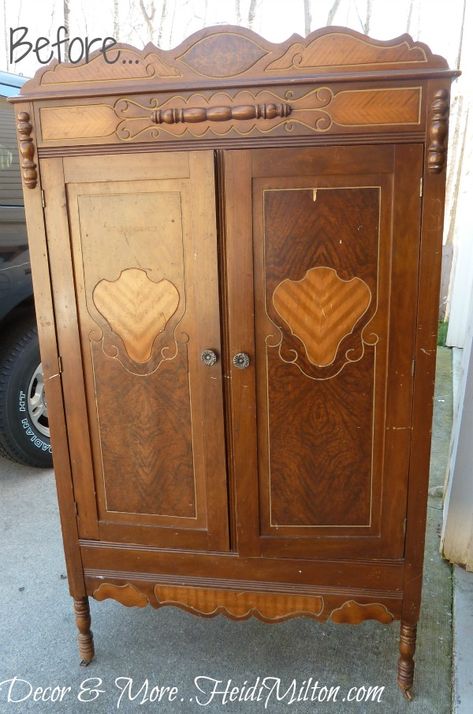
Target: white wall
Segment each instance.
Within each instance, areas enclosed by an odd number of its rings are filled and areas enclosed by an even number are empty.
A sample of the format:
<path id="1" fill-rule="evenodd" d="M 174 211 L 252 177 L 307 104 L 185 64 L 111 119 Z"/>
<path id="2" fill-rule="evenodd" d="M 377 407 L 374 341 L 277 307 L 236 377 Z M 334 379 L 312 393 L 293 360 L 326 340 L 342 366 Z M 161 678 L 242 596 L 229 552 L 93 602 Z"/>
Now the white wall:
<path id="1" fill-rule="evenodd" d="M 457 412 L 454 415 L 449 473 L 444 505 L 444 517 L 441 546 L 444 557 L 453 562 L 464 565 L 473 572 L 473 310 L 464 312 L 469 316 L 463 355 Z M 471 290 L 469 307 L 473 307 L 473 290 Z"/>

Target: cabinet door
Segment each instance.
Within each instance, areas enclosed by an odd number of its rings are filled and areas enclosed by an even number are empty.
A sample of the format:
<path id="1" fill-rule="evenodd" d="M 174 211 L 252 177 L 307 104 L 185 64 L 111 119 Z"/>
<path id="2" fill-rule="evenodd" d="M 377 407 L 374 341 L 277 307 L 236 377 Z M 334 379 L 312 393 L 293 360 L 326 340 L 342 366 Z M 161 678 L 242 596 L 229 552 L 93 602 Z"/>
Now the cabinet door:
<path id="1" fill-rule="evenodd" d="M 59 343 L 62 360 L 66 417 L 81 537 L 178 548 L 228 549 L 226 474 L 220 353 L 220 330 L 213 157 L 211 152 L 174 153 L 68 157 L 64 159 L 45 159 L 41 164 L 46 203 L 45 210 Z M 202 362 L 202 351 L 211 349 L 218 359 L 214 365 Z"/>
<path id="2" fill-rule="evenodd" d="M 247 352 L 251 360 L 248 369 L 230 368 L 233 435 L 233 477 L 237 503 L 239 548 L 246 553 L 272 556 L 403 557 L 410 437 L 420 220 L 420 178 L 422 171 L 422 148 L 416 145 L 256 150 L 225 154 L 227 261 L 230 353 Z"/>

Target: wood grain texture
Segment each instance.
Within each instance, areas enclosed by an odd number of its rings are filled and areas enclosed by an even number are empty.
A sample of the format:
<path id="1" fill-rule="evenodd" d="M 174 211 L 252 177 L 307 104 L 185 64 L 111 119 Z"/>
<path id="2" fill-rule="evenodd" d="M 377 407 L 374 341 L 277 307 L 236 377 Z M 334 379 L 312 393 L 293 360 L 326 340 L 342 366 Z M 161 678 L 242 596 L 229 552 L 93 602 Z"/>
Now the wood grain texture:
<path id="1" fill-rule="evenodd" d="M 102 280 L 98 282 L 93 291 L 92 298 L 97 309 L 122 340 L 129 357 L 136 362 L 143 363 L 149 360 L 154 342 L 157 336 L 164 331 L 169 321 L 177 310 L 180 299 L 179 292 L 174 284 L 168 280 L 163 279 L 156 283 L 141 269 L 132 268 L 123 270 L 115 281 Z"/>
<path id="2" fill-rule="evenodd" d="M 212 617 L 222 613 L 233 620 L 243 620 L 253 616 L 264 621 L 271 622 L 282 621 L 295 616 L 304 615 L 316 617 L 320 616 L 324 608 L 324 600 L 321 596 L 298 595 L 252 591 L 248 592 L 213 588 L 208 589 L 192 587 L 156 585 L 154 589 L 158 607 L 166 605 L 175 605 L 187 611 L 206 617 Z"/>
<path id="3" fill-rule="evenodd" d="M 291 331 L 302 343 L 309 361 L 316 366 L 325 367 L 334 361 L 339 345 L 344 338 L 353 331 L 355 325 L 368 308 L 372 297 L 368 285 L 362 280 L 356 277 L 347 281 L 340 278 L 334 268 L 316 267 L 308 270 L 300 281 L 285 279 L 274 290 L 272 300 L 274 307 Z"/>
<path id="4" fill-rule="evenodd" d="M 141 608 L 149 605 L 149 600 L 147 596 L 135 586 L 129 583 L 122 585 L 116 585 L 104 582 L 93 592 L 93 596 L 96 600 L 101 601 L 108 599 L 113 599 L 127 607 L 137 607 Z"/>
<path id="5" fill-rule="evenodd" d="M 293 190 L 289 182 L 286 190 L 274 184 L 274 190 L 264 189 L 264 257 L 257 274 L 258 300 L 264 290 L 265 310 L 257 312 L 257 327 L 260 350 L 261 380 L 259 386 L 261 497 L 264 504 L 264 532 L 270 534 L 286 526 L 288 535 L 299 528 L 328 526 L 335 533 L 337 527 L 372 527 L 372 463 L 373 437 L 360 440 L 359 434 L 373 435 L 373 386 L 375 365 L 373 348 L 365 349 L 362 330 L 375 317 L 378 298 L 378 258 L 379 188 L 334 188 Z M 318 301 L 312 284 L 292 314 L 298 314 L 297 330 L 287 323 L 287 313 L 281 321 L 281 306 L 277 301 L 278 292 L 288 283 L 300 285 L 307 274 L 319 278 L 330 276 L 329 284 L 322 283 Z M 353 302 L 346 304 L 333 294 L 333 289 L 354 284 L 362 288 L 355 301 L 363 300 L 352 315 Z M 338 333 L 334 327 L 341 313 L 342 319 Z M 308 343 L 308 330 L 312 332 L 312 352 Z M 332 314 L 329 303 L 338 303 Z"/>
<path id="6" fill-rule="evenodd" d="M 330 186 L 295 188 L 289 182 L 286 189 L 277 185 L 263 189 L 264 215 L 264 270 L 265 311 L 270 321 L 265 339 L 270 353 L 277 351 L 284 362 L 296 364 L 303 373 L 312 378 L 330 378 L 337 374 L 345 365 L 363 357 L 363 341 L 376 342 L 379 336 L 366 337 L 364 329 L 376 314 L 378 282 L 378 230 L 380 219 L 380 188 L 376 186 L 357 187 L 358 179 L 353 186 Z M 281 289 L 287 298 L 289 290 L 296 302 L 291 311 L 291 318 L 298 307 L 293 293 L 299 293 L 301 301 L 298 326 L 300 334 L 289 329 L 282 324 L 280 308 L 284 310 Z M 309 345 L 301 349 L 301 333 L 309 340 L 308 330 L 313 332 L 310 342 L 317 355 L 311 359 Z M 304 328 L 303 321 L 307 310 L 309 314 Z M 359 235 L 363 230 L 363 241 Z M 320 342 L 324 333 L 324 344 Z"/>
<path id="7" fill-rule="evenodd" d="M 338 32 L 321 33 L 313 39 L 309 36 L 305 42 L 294 42 L 280 58 L 272 62 L 267 68 L 271 71 L 294 70 L 306 68 L 314 69 L 325 67 L 370 65 L 374 64 L 409 63 L 428 63 L 428 58 L 425 49 L 421 46 L 412 46 L 407 37 L 394 40 L 388 45 L 381 46 L 380 43 L 343 30 Z"/>
<path id="8" fill-rule="evenodd" d="M 334 622 L 339 623 L 354 624 L 358 624 L 366 620 L 376 620 L 382 623 L 388 624 L 393 621 L 394 617 L 388 610 L 385 605 L 378 603 L 359 603 L 353 600 L 349 600 L 339 607 L 333 610 L 330 615 L 330 619 Z"/>

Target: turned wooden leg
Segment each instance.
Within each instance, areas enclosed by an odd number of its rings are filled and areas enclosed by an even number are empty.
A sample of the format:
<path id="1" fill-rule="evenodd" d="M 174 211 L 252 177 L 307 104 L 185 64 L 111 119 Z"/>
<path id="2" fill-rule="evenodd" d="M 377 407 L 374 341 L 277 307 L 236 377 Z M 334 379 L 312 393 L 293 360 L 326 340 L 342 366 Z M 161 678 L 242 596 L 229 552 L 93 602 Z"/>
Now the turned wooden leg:
<path id="1" fill-rule="evenodd" d="M 74 607 L 76 622 L 79 632 L 78 637 L 79 651 L 81 659 L 80 666 L 87 666 L 94 657 L 94 650 L 93 635 L 90 629 L 91 621 L 88 597 L 74 598 Z"/>
<path id="2" fill-rule="evenodd" d="M 416 645 L 416 632 L 417 626 L 404 623 L 401 623 L 400 632 L 400 656 L 398 662 L 398 683 L 400 687 L 407 699 L 412 700 L 412 695 L 411 690 L 413 685 L 414 671 L 415 664 L 413 659 Z"/>

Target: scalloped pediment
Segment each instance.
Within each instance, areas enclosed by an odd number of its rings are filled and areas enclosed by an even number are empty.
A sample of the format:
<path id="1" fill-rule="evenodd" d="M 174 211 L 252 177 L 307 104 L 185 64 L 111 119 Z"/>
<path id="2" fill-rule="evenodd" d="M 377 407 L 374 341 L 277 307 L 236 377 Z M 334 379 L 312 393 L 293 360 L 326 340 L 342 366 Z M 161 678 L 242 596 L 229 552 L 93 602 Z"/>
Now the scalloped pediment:
<path id="1" fill-rule="evenodd" d="M 59 64 L 56 60 L 36 73 L 35 77 L 23 86 L 20 96 L 38 93 L 78 91 L 86 88 L 106 94 L 116 91 L 117 87 L 128 89 L 135 87 L 176 87 L 191 81 L 209 82 L 215 84 L 224 80 L 256 80 L 274 76 L 289 77 L 305 76 L 309 73 L 326 76 L 332 72 L 371 72 L 395 69 L 424 71 L 430 68 L 448 70 L 448 65 L 444 59 L 433 54 L 425 44 L 414 42 L 408 34 L 387 42 L 374 40 L 350 29 L 329 27 L 317 30 L 304 39 L 297 34 L 280 44 L 271 43 L 250 30 L 233 26 L 219 26 L 204 29 L 191 36 L 173 50 L 163 50 L 149 44 L 142 50 L 120 43 L 112 49 L 121 53 L 118 61 L 113 64 L 106 62 L 101 52 L 93 52 L 88 63 L 72 64 Z"/>

